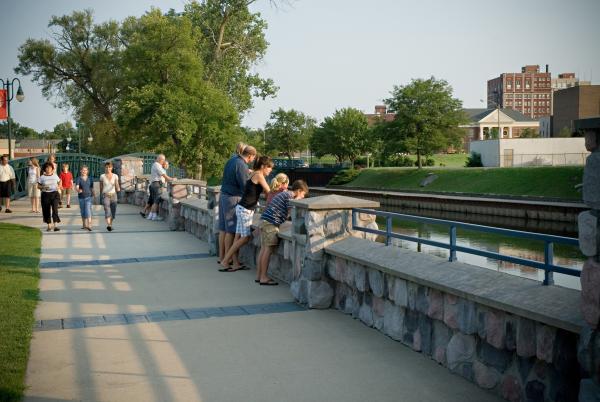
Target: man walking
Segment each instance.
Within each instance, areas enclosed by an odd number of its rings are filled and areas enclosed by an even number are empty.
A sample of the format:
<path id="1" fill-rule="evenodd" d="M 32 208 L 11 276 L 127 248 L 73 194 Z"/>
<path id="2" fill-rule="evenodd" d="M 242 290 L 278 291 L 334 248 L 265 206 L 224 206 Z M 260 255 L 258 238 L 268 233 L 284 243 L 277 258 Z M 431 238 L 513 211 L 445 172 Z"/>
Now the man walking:
<path id="1" fill-rule="evenodd" d="M 10 196 L 11 198 L 15 177 L 16 179 L 15 173 L 11 165 L 8 164 L 8 155 L 2 155 L 0 163 L 0 198 L 2 199 L 5 206 L 5 213 L 11 213 L 10 206 Z M 0 212 L 2 208 L 0 204 Z"/>
<path id="2" fill-rule="evenodd" d="M 163 179 L 169 182 L 177 179 L 168 176 L 163 166 L 166 158 L 164 154 L 159 154 L 152 166 L 151 172 L 148 201 L 144 211 L 139 213 L 148 220 L 159 220 L 158 213 L 157 213 L 159 204 L 162 181 Z M 149 209 L 150 211 L 146 217 L 146 214 Z"/>
<path id="3" fill-rule="evenodd" d="M 222 259 L 233 243 L 236 229 L 236 218 L 235 207 L 240 200 L 243 194 L 245 185 L 249 177 L 249 170 L 247 165 L 255 160 L 257 152 L 255 148 L 247 145 L 239 155 L 234 155 L 225 165 L 221 186 L 221 190 L 219 202 L 219 255 Z M 233 266 L 237 267 L 240 265 L 235 254 L 232 259 Z"/>

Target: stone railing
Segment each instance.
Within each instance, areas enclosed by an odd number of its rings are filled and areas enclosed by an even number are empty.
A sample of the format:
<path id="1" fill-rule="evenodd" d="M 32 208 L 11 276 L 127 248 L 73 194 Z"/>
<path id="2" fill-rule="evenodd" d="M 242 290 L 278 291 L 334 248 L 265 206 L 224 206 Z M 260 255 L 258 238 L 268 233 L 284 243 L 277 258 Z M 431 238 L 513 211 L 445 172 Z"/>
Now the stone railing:
<path id="1" fill-rule="evenodd" d="M 577 401 L 581 379 L 596 371 L 596 356 L 600 355 L 600 342 L 586 329 L 579 307 L 581 292 L 556 286 L 542 286 L 539 282 L 457 262 L 449 262 L 438 257 L 383 245 L 362 232 L 352 231 L 351 208 L 376 208 L 376 202 L 333 195 L 292 201 L 292 221 L 281 226 L 279 245 L 269 263 L 269 275 L 290 284 L 291 293 L 297 301 L 313 308 L 335 308 L 380 331 L 397 341 L 433 359 L 453 372 L 510 401 Z M 185 230 L 208 242 L 211 254 L 218 254 L 218 234 L 217 230 L 219 187 L 207 187 L 205 198 L 187 190 L 172 188 L 160 213 L 167 218 L 172 230 Z M 255 230 L 251 241 L 240 250 L 240 258 L 246 265 L 254 266 L 259 250 L 259 233 Z M 374 215 L 359 214 L 357 224 L 376 228 Z"/>

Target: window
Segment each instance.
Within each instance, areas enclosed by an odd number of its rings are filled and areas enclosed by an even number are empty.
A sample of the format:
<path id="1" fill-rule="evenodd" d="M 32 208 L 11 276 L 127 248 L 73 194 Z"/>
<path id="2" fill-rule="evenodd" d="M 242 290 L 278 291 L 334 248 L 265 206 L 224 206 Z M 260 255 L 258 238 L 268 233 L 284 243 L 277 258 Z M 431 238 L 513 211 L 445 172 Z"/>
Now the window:
<path id="1" fill-rule="evenodd" d="M 516 89 L 520 89 L 521 87 L 521 81 L 522 80 L 518 79 L 516 81 Z"/>
<path id="2" fill-rule="evenodd" d="M 531 85 L 531 83 L 528 79 L 526 82 L 525 80 L 525 89 L 530 89 Z"/>

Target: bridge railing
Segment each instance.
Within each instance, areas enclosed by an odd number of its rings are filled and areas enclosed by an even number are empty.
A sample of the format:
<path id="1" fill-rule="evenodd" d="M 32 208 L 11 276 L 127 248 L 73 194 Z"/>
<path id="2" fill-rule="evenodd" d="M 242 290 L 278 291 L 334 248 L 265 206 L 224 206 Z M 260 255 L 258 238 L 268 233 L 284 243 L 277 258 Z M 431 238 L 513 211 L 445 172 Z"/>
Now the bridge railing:
<path id="1" fill-rule="evenodd" d="M 579 245 L 578 239 L 523 231 L 513 230 L 439 219 L 361 208 L 353 208 L 352 213 L 352 226 L 353 230 L 384 236 L 386 245 L 390 245 L 393 238 L 424 244 L 449 250 L 449 262 L 457 261 L 457 252 L 472 254 L 540 269 L 544 271 L 544 285 L 554 285 L 553 272 L 579 277 L 582 273 L 576 269 L 555 265 L 553 261 L 554 257 L 554 244 L 562 244 L 575 246 Z M 544 242 L 544 262 L 506 255 L 490 251 L 457 245 L 457 228 L 481 232 L 490 233 Z M 393 232 L 392 219 L 447 226 L 449 238 L 448 243 Z M 385 230 L 381 230 L 362 227 L 357 224 L 357 216 L 360 212 L 385 218 Z"/>
<path id="2" fill-rule="evenodd" d="M 104 172 L 104 163 L 107 159 L 103 157 L 94 155 L 74 153 L 56 153 L 57 172 L 57 176 L 60 172 L 62 163 L 69 163 L 69 170 L 73 173 L 73 177 L 77 177 L 81 166 L 84 165 L 88 166 L 90 176 L 97 178 Z M 15 197 L 23 197 L 27 195 L 28 165 L 29 157 L 10 159 L 9 164 L 14 168 L 16 179 L 16 190 L 14 194 Z M 48 158 L 49 154 L 34 155 L 38 159 L 41 168 Z"/>
<path id="3" fill-rule="evenodd" d="M 126 154 L 129 156 L 137 157 L 143 159 L 143 173 L 148 176 L 151 172 L 151 168 L 156 159 L 157 154 L 153 153 L 147 153 L 139 152 L 141 153 L 136 153 Z M 168 168 L 167 173 L 170 177 L 185 178 L 186 174 L 185 170 L 174 166 L 169 166 L 169 170 Z"/>

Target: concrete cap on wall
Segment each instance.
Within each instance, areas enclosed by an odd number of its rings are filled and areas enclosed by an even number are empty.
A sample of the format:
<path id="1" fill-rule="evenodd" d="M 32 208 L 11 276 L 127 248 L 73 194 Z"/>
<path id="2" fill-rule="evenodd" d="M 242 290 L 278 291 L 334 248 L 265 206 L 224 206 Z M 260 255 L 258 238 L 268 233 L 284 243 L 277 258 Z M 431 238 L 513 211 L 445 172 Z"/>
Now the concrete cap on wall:
<path id="1" fill-rule="evenodd" d="M 300 200 L 290 200 L 291 205 L 310 210 L 330 210 L 341 209 L 364 208 L 377 208 L 381 206 L 379 202 L 344 196 L 338 195 L 327 195 L 315 197 L 307 198 Z"/>

